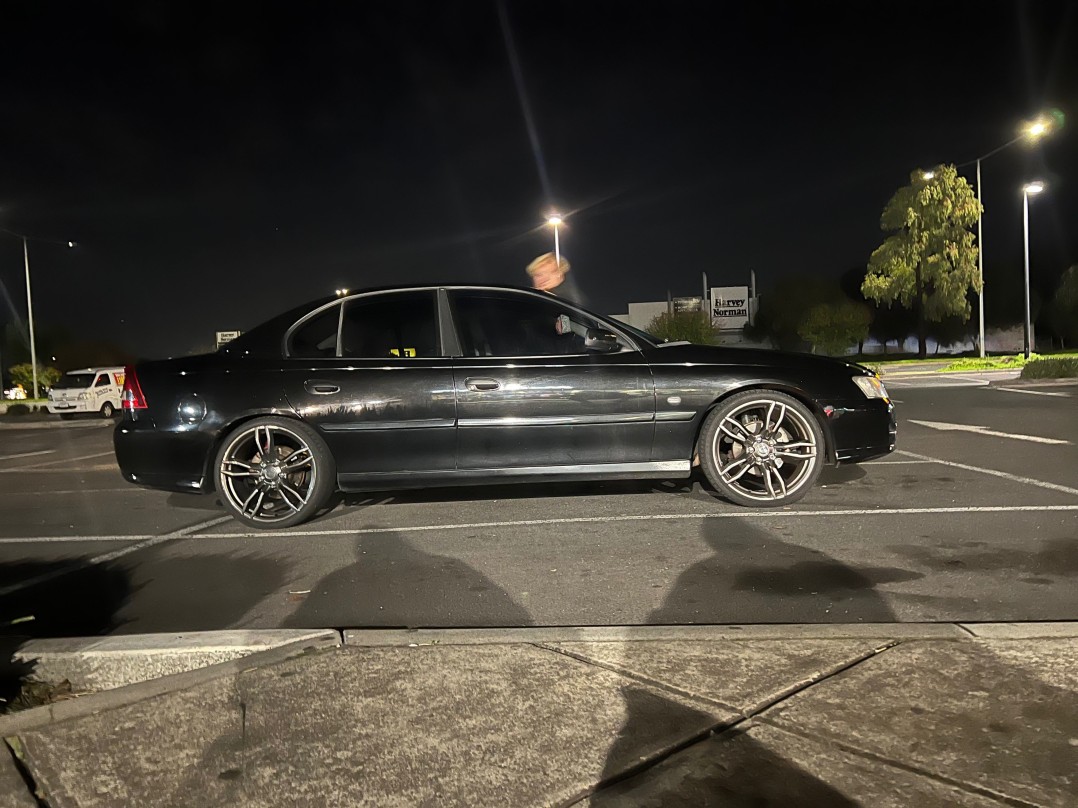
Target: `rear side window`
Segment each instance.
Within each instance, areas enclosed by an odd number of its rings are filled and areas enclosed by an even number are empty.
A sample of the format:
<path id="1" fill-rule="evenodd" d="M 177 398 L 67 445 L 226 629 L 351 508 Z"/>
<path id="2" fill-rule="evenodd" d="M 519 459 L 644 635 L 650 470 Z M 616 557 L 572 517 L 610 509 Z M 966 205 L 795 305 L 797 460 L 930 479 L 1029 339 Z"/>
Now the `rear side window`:
<path id="1" fill-rule="evenodd" d="M 354 299 L 345 304 L 341 330 L 341 356 L 359 358 L 428 358 L 440 355 L 438 335 L 435 292 L 424 291 L 387 293 Z"/>
<path id="2" fill-rule="evenodd" d="M 314 358 L 335 357 L 337 353 L 337 342 L 341 306 L 333 306 L 299 325 L 293 332 L 289 340 L 288 355 L 294 358 Z"/>

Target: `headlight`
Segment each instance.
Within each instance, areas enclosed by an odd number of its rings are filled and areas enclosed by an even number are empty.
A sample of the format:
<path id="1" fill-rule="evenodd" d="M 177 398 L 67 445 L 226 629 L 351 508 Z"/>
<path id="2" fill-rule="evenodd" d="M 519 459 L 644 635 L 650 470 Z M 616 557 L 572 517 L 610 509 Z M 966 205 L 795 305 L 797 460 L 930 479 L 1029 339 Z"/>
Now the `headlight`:
<path id="1" fill-rule="evenodd" d="M 82 392 L 78 394 L 78 400 L 85 400 L 88 398 L 88 394 L 86 392 Z"/>
<path id="2" fill-rule="evenodd" d="M 853 378 L 854 383 L 859 387 L 866 397 L 870 399 L 877 398 L 881 399 L 885 401 L 889 401 L 889 397 L 885 387 L 878 377 L 874 376 L 858 376 Z"/>

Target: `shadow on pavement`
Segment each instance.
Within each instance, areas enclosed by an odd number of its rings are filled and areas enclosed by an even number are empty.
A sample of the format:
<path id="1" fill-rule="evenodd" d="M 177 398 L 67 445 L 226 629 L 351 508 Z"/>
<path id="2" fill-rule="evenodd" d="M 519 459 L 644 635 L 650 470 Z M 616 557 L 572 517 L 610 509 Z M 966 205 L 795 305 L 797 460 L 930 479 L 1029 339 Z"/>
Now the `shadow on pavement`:
<path id="1" fill-rule="evenodd" d="M 896 618 L 874 586 L 880 582 L 918 577 L 904 571 L 859 570 L 845 565 L 821 553 L 782 542 L 773 535 L 747 524 L 725 525 L 705 521 L 701 535 L 714 554 L 682 572 L 661 605 L 649 615 L 648 624 L 740 622 L 721 618 L 731 614 L 729 598 L 746 597 L 737 610 L 746 622 L 765 622 L 780 614 L 785 622 L 814 621 L 824 602 L 840 602 L 859 619 L 868 622 L 890 622 Z M 673 720 L 682 725 L 698 725 L 708 716 L 667 698 L 657 707 L 654 690 L 642 697 L 640 685 L 623 685 L 627 718 L 608 754 L 601 782 L 611 784 L 593 795 L 589 805 L 722 806 L 845 806 L 857 804 L 791 762 L 786 761 L 741 732 L 730 732 L 731 742 L 713 746 L 721 761 L 688 778 L 650 779 L 652 761 L 644 761 L 627 771 L 625 761 L 639 760 L 654 727 Z M 745 560 L 758 562 L 731 569 L 731 527 L 736 531 L 737 548 L 745 548 Z M 632 644 L 628 642 L 623 667 L 633 671 Z M 765 610 L 753 618 L 753 605 Z M 637 799 L 646 793 L 646 803 Z M 736 734 L 737 748 L 731 744 Z"/>
<path id="2" fill-rule="evenodd" d="M 353 552 L 356 562 L 322 578 L 305 597 L 303 603 L 284 623 L 286 628 L 438 627 L 527 626 L 534 624 L 530 614 L 489 578 L 458 559 L 422 552 L 396 533 L 380 534 L 356 540 Z"/>

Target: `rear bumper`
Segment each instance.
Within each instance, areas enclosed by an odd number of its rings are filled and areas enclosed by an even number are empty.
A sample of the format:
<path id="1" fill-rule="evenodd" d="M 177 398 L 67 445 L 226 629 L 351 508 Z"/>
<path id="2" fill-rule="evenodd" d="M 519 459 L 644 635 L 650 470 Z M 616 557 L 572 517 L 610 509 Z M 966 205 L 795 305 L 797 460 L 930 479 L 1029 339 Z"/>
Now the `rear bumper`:
<path id="1" fill-rule="evenodd" d="M 208 492 L 213 490 L 213 481 L 206 476 L 207 458 L 213 444 L 211 435 L 193 430 L 175 431 L 156 429 L 151 421 L 133 421 L 125 417 L 114 430 L 113 441 L 118 464 L 125 479 L 132 483 L 147 487 L 180 492 Z"/>
<path id="2" fill-rule="evenodd" d="M 839 464 L 861 462 L 888 454 L 895 449 L 897 438 L 897 427 L 893 404 L 878 398 L 852 404 L 848 403 L 834 405 L 828 419 L 833 440 L 836 460 Z"/>

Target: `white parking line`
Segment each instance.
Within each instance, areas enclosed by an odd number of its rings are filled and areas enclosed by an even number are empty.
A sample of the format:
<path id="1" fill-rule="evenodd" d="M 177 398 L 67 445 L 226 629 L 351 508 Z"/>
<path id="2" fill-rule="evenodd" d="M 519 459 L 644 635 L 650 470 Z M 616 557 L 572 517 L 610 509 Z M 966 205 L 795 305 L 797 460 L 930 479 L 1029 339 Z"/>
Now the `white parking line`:
<path id="1" fill-rule="evenodd" d="M 0 538 L 0 544 L 107 542 L 131 541 L 140 543 L 91 560 L 92 563 L 113 558 L 169 539 L 241 539 L 275 537 L 357 536 L 364 535 L 568 524 L 684 520 L 700 520 L 729 518 L 750 520 L 801 517 L 886 516 L 905 515 L 1039 512 L 1078 512 L 1078 504 L 1070 505 L 972 506 L 827 510 L 759 510 L 706 513 L 632 515 L 593 517 L 571 517 L 521 520 L 347 529 L 236 532 L 232 533 L 199 533 L 194 531 L 230 520 L 230 516 L 221 517 L 198 526 L 162 536 L 122 535 L 21 537 Z"/>
<path id="2" fill-rule="evenodd" d="M 67 566 L 58 568 L 0 589 L 0 597 L 55 579 L 83 567 L 107 562 L 142 549 L 167 541 L 181 538 L 229 520 L 231 516 L 222 516 L 185 528 L 165 534 L 154 536 L 122 537 L 126 539 L 136 540 L 136 543 L 120 549 L 96 556 L 84 561 L 79 561 Z"/>
<path id="3" fill-rule="evenodd" d="M 39 451 L 29 452 L 5 456 L 0 456 L 0 461 L 12 460 L 15 459 L 48 454 L 54 453 L 57 450 L 43 450 Z"/>
<path id="4" fill-rule="evenodd" d="M 896 454 L 937 463 L 966 470 L 978 472 L 1007 479 L 1014 482 L 1020 482 L 1070 494 L 1078 495 L 1078 489 L 1032 478 L 1016 475 L 1001 471 L 926 456 L 902 450 L 896 450 Z"/>
<path id="5" fill-rule="evenodd" d="M 1004 387 L 997 387 L 996 390 L 1015 393 L 1059 397 L 1071 397 L 1070 392 L 1056 392 L 1027 389 L 1023 389 Z"/>
<path id="6" fill-rule="evenodd" d="M 0 473 L 16 473 L 38 469 L 60 463 L 73 463 L 79 461 L 99 458 L 107 456 L 114 456 L 114 451 L 109 451 L 94 454 L 69 458 L 64 458 L 36 463 L 31 465 L 18 468 L 8 469 L 0 469 Z"/>

